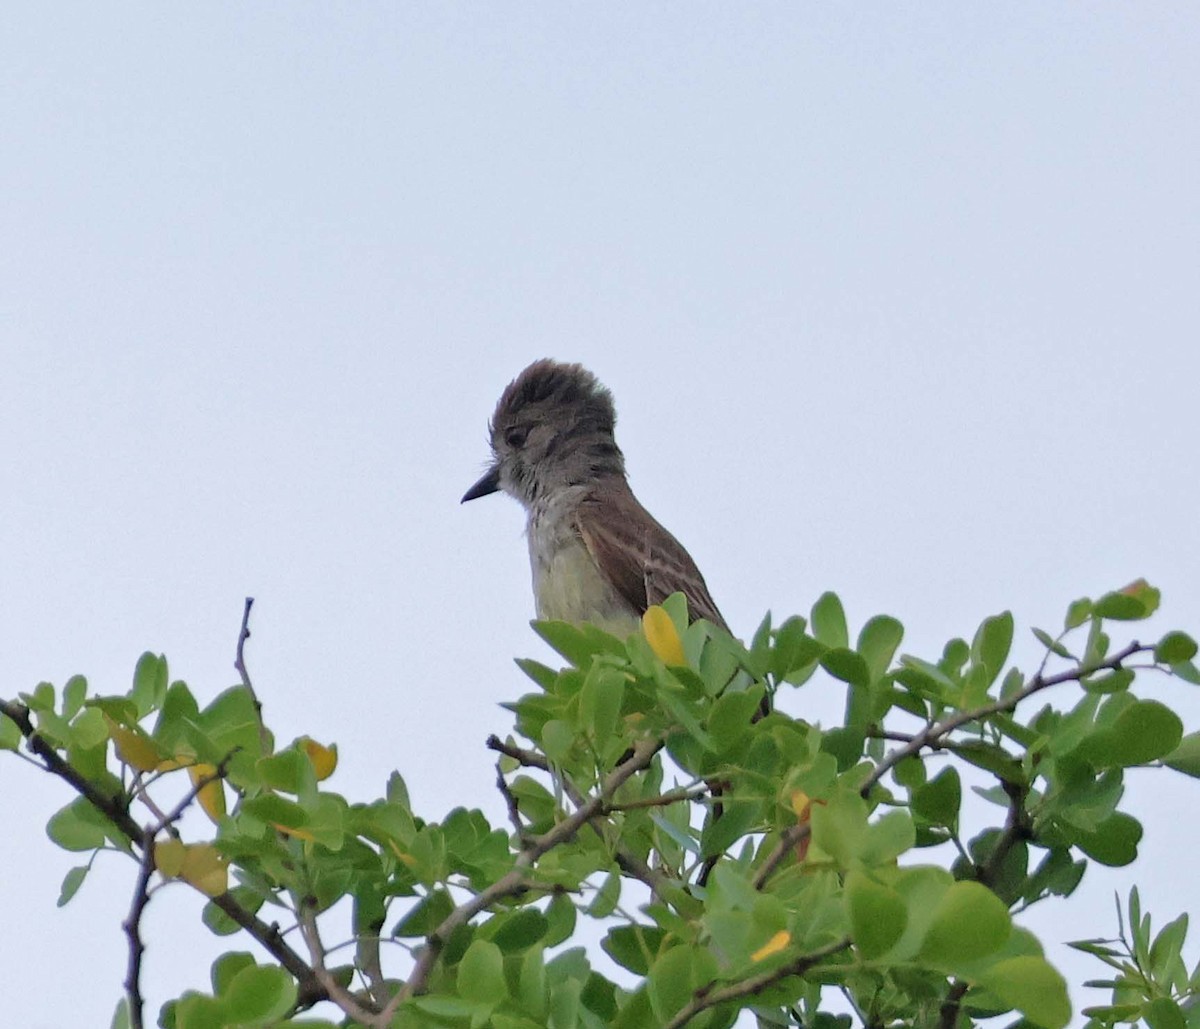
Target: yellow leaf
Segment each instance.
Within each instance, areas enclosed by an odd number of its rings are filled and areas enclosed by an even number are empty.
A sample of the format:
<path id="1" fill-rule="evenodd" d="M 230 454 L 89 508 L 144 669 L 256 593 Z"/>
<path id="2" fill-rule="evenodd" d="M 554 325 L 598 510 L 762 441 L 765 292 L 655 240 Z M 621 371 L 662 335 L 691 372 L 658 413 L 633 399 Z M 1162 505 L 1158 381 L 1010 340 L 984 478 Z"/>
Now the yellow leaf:
<path id="1" fill-rule="evenodd" d="M 807 794 L 800 790 L 794 790 L 790 796 L 790 802 L 792 809 L 801 821 L 806 820 L 811 803 L 811 799 Z"/>
<path id="2" fill-rule="evenodd" d="M 751 961 L 759 962 L 785 949 L 791 942 L 791 934 L 783 929 L 773 935 L 769 941 L 751 955 Z"/>
<path id="3" fill-rule="evenodd" d="M 331 776 L 336 768 L 338 757 L 336 743 L 327 747 L 320 744 L 308 737 L 302 737 L 300 741 L 313 766 L 317 781 L 323 781 Z"/>
<path id="4" fill-rule="evenodd" d="M 174 877 L 179 875 L 183 867 L 187 846 L 177 839 L 170 839 L 155 844 L 154 855 L 156 868 L 165 876 Z"/>
<path id="5" fill-rule="evenodd" d="M 686 664 L 681 640 L 673 622 L 665 609 L 657 605 L 648 607 L 642 618 L 643 630 L 646 638 L 655 654 L 667 665 L 682 665 Z"/>
<path id="6" fill-rule="evenodd" d="M 282 834 L 312 843 L 316 839 L 309 831 L 301 828 L 288 826 L 277 823 L 271 823 L 274 828 Z"/>
<path id="7" fill-rule="evenodd" d="M 110 737 L 113 741 L 118 758 L 124 763 L 139 771 L 146 772 L 155 770 L 163 759 L 155 743 L 144 731 L 137 727 L 131 728 L 120 725 L 109 716 L 105 715 Z"/>
<path id="8" fill-rule="evenodd" d="M 211 843 L 187 845 L 180 877 L 191 884 L 210 897 L 217 897 L 228 890 L 228 862 Z"/>
<path id="9" fill-rule="evenodd" d="M 226 812 L 226 800 L 221 779 L 216 777 L 217 768 L 210 764 L 199 763 L 188 766 L 188 773 L 194 788 L 205 778 L 213 778 L 198 791 L 197 799 L 204 811 L 214 823 L 218 823 Z"/>

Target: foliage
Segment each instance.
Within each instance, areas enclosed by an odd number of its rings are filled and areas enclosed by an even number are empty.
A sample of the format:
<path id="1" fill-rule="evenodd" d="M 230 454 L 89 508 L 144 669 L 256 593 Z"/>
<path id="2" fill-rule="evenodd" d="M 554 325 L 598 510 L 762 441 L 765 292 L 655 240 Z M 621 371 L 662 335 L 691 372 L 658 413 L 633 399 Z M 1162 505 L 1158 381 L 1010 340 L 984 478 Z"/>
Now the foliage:
<path id="1" fill-rule="evenodd" d="M 986 619 L 970 640 L 952 639 L 936 661 L 901 654 L 902 624 L 886 615 L 868 620 L 853 641 L 838 597 L 821 596 L 808 619 L 765 620 L 747 647 L 688 615 L 679 595 L 647 613 L 645 631 L 622 641 L 592 627 L 540 622 L 536 629 L 567 664 L 560 670 L 520 661 L 536 689 L 511 704 L 516 734 L 491 740 L 509 824 L 493 826 L 478 808 L 458 807 L 434 821 L 414 812 L 399 773 L 377 800 L 353 801 L 328 788 L 337 750 L 305 738 L 277 747 L 238 654 L 244 682 L 203 705 L 158 655 L 142 655 L 127 695 L 93 696 L 81 676 L 0 702 L 0 748 L 27 753 L 77 794 L 48 821 L 51 840 L 88 858 L 66 876 L 58 904 L 70 902 L 100 852 L 125 854 L 138 868 L 128 921 L 129 974 L 113 1025 L 142 1026 L 140 914 L 153 891 L 182 882 L 210 896 L 203 922 L 217 935 L 249 934 L 263 953 L 227 952 L 213 965 L 210 991 L 188 993 L 164 1006 L 158 1024 L 168 1028 L 330 1026 L 303 1013 L 330 1000 L 348 1025 L 382 1027 L 727 1027 L 747 1008 L 765 1025 L 953 1027 L 1010 1011 L 1020 1024 L 1062 1029 L 1071 1017 L 1065 982 L 1017 918 L 1027 907 L 1073 892 L 1090 864 L 1123 866 L 1135 860 L 1143 828 L 1122 805 L 1124 769 L 1148 764 L 1200 777 L 1200 734 L 1187 735 L 1173 710 L 1134 694 L 1139 677 L 1151 670 L 1200 684 L 1192 639 L 1173 631 L 1154 644 L 1112 644 L 1110 630 L 1154 613 L 1159 593 L 1143 583 L 1070 605 L 1061 633 L 1034 630 L 1046 657 L 1031 675 L 1009 665 L 1015 622 L 1008 612 Z M 1088 1011 L 1096 1029 L 1139 1017 L 1154 1029 L 1183 1027 L 1193 984 L 1179 957 L 1187 920 L 1174 921 L 1154 939 L 1133 895 L 1124 951 L 1096 939 L 1076 944 L 1118 970 L 1112 1005 Z M 821 728 L 760 705 L 819 676 L 845 685 L 845 722 Z M 595 966 L 596 955 L 573 943 L 583 919 L 602 926 L 604 954 L 625 972 L 618 982 Z M 184 843 L 177 823 L 193 802 L 213 821 L 210 838 Z M 963 802 L 972 796 L 991 825 L 965 839 Z M 357 941 L 352 960 L 331 968 L 330 933 Z M 282 931 L 298 925 L 302 951 Z M 335 925 L 347 901 L 353 925 Z"/>

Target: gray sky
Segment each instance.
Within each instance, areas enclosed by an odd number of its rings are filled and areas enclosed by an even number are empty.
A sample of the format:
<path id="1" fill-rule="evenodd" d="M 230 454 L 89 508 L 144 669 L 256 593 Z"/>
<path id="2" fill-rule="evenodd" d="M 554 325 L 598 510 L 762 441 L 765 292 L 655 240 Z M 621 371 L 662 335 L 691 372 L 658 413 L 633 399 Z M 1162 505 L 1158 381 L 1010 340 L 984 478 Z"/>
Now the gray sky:
<path id="1" fill-rule="evenodd" d="M 1193 4 L 534 5 L 94 4 L 9 4 L 0 15 L 0 475 L 0 681 L 4 695 L 83 671 L 98 692 L 124 690 L 142 649 L 162 650 L 202 699 L 227 686 L 243 596 L 258 597 L 248 660 L 280 740 L 304 733 L 339 743 L 342 764 L 331 786 L 358 800 L 374 797 L 399 766 L 423 815 L 474 804 L 503 819 L 483 738 L 512 724 L 497 704 L 527 689 L 510 657 L 547 655 L 526 624 L 532 613 L 520 509 L 504 497 L 458 506 L 485 459 L 485 423 L 501 387 L 535 357 L 582 360 L 614 390 L 633 485 L 649 508 L 690 547 L 734 630 L 748 635 L 766 611 L 803 614 L 826 588 L 840 592 L 855 624 L 884 611 L 906 623 L 905 649 L 929 657 L 991 613 L 1011 607 L 1021 626 L 1057 627 L 1068 601 L 1145 576 L 1164 589 L 1164 615 L 1141 633 L 1200 628 L 1200 558 L 1195 540 L 1200 226 L 1199 9 Z M 17 760 L 0 761 L 0 841 L 8 1024 L 44 1028 L 106 1024 L 120 993 L 132 865 L 107 855 L 69 907 L 54 909 L 61 876 L 76 863 L 41 832 L 68 791 Z M 1030 923 L 1053 941 L 1112 932 L 1111 894 L 1136 882 L 1161 919 L 1197 907 L 1195 785 L 1179 776 L 1130 774 L 1134 805 L 1153 808 L 1138 866 L 1090 872 L 1086 890 Z M 154 898 L 146 919 L 150 1007 L 206 977 L 221 944 L 187 923 L 201 905 L 178 887 Z M 835 718 L 842 697 L 815 684 L 783 701 L 794 714 Z M 1142 691 L 1180 707 L 1200 729 L 1200 708 L 1188 686 L 1156 683 Z M 1101 971 L 1050 946 L 1072 981 Z"/>

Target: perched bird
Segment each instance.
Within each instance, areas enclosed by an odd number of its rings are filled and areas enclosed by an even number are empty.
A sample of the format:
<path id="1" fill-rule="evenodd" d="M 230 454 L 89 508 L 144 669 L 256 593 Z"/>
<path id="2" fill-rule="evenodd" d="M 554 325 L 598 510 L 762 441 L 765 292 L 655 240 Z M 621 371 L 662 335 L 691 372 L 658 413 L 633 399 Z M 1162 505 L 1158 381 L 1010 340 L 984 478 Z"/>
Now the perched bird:
<path id="1" fill-rule="evenodd" d="M 489 427 L 493 460 L 487 472 L 462 496 L 463 503 L 502 490 L 524 505 L 537 618 L 591 623 L 622 635 L 635 630 L 646 608 L 679 591 L 686 596 L 691 620 L 702 618 L 728 629 L 688 551 L 638 502 L 627 481 L 623 456 L 614 439 L 615 409 L 611 393 L 583 366 L 540 360 L 527 367 L 502 393 Z"/>

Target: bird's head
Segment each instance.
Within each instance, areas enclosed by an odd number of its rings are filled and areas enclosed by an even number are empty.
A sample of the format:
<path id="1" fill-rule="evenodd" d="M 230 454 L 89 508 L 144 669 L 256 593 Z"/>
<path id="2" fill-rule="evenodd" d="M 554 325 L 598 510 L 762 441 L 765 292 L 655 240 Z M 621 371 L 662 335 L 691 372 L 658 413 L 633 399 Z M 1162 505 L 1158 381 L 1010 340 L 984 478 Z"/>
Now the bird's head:
<path id="1" fill-rule="evenodd" d="M 624 459 L 614 439 L 615 410 L 611 394 L 596 378 L 579 364 L 563 364 L 545 358 L 527 367 L 503 392 L 488 428 L 493 460 L 486 474 L 463 496 L 463 502 L 503 490 L 528 506 L 559 489 L 624 475 Z"/>

